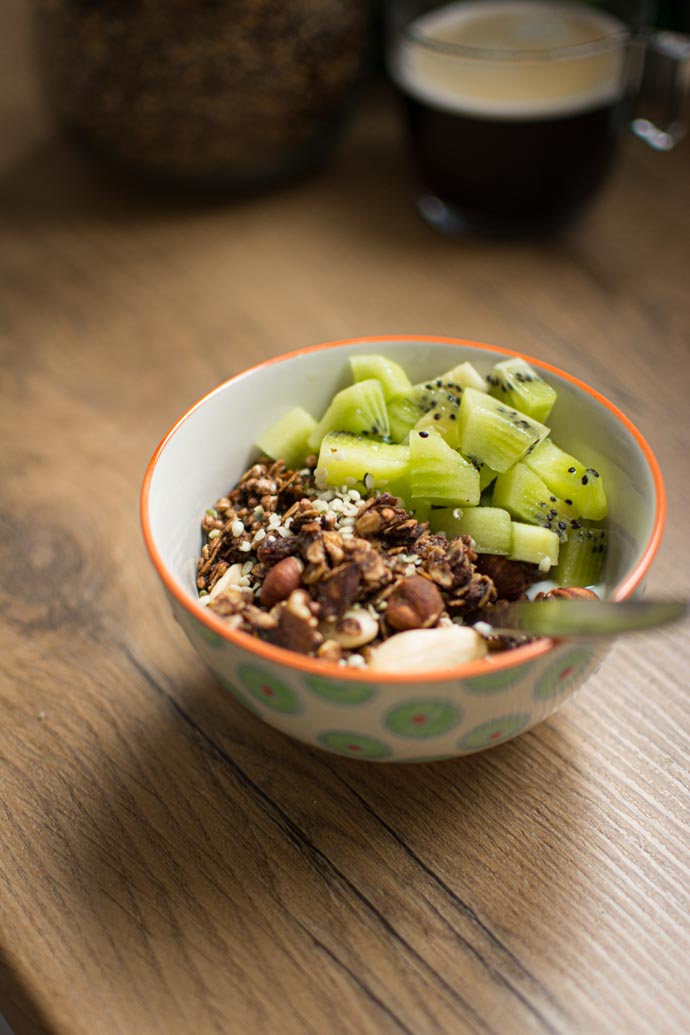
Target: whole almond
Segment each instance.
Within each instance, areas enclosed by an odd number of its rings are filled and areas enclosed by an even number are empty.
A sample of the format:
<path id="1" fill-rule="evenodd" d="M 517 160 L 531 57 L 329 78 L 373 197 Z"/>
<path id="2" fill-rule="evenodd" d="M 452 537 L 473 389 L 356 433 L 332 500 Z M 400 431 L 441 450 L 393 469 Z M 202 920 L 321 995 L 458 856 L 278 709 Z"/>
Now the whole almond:
<path id="1" fill-rule="evenodd" d="M 264 607 L 271 608 L 277 603 L 287 599 L 294 590 L 300 587 L 302 579 L 303 564 L 299 559 L 293 556 L 288 556 L 277 563 L 266 573 L 260 594 L 260 602 Z"/>
<path id="2" fill-rule="evenodd" d="M 368 666 L 374 670 L 403 673 L 426 671 L 442 668 L 452 668 L 483 657 L 487 651 L 486 644 L 480 635 L 471 627 L 452 624 L 445 627 L 409 630 L 392 636 L 371 650 L 368 657 Z"/>

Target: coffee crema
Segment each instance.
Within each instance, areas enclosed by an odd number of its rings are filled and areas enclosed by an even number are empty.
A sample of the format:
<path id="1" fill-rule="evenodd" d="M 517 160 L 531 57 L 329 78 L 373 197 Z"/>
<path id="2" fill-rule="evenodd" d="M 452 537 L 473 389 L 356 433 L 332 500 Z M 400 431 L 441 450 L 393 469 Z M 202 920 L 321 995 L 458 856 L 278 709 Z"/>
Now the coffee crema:
<path id="1" fill-rule="evenodd" d="M 390 73 L 404 97 L 416 170 L 426 193 L 463 221 L 507 231 L 556 228 L 570 219 L 597 189 L 609 167 L 622 123 L 625 91 L 628 34 L 624 25 L 613 17 L 580 4 L 490 1 L 454 3 L 424 15 L 411 23 L 390 56 Z"/>

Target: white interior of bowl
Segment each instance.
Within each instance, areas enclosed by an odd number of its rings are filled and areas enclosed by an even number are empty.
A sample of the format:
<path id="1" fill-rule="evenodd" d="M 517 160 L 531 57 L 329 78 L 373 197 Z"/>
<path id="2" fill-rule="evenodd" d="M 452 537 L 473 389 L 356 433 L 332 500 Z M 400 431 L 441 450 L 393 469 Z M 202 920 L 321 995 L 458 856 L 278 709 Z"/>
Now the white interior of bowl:
<path id="1" fill-rule="evenodd" d="M 335 391 L 350 383 L 348 357 L 355 352 L 388 354 L 400 362 L 414 382 L 442 372 L 468 359 L 484 374 L 503 356 L 478 347 L 402 338 L 362 340 L 340 346 L 303 351 L 286 360 L 267 363 L 220 386 L 185 416 L 163 443 L 151 477 L 148 498 L 149 525 L 153 542 L 165 567 L 190 598 L 196 601 L 195 570 L 201 544 L 200 524 L 205 510 L 230 490 L 256 455 L 253 443 L 260 434 L 291 407 L 299 403 L 318 419 Z M 640 561 L 652 534 L 656 512 L 654 479 L 645 455 L 631 431 L 605 406 L 571 381 L 549 372 L 544 374 L 558 390 L 558 401 L 549 422 L 556 443 L 602 473 L 610 505 L 610 539 L 604 579 L 604 592 L 610 595 Z"/>

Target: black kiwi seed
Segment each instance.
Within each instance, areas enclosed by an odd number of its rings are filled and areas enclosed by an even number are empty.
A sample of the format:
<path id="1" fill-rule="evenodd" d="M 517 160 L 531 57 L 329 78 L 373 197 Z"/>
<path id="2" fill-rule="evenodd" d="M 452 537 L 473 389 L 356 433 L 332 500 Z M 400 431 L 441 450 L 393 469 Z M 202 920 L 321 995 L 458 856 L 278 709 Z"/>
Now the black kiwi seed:
<path id="1" fill-rule="evenodd" d="M 583 485 L 587 485 L 589 480 L 587 475 L 586 474 L 582 476 L 581 480 L 581 484 Z"/>
<path id="2" fill-rule="evenodd" d="M 441 412 L 436 412 L 434 415 L 434 420 L 440 420 L 442 416 Z"/>
<path id="3" fill-rule="evenodd" d="M 420 437 L 425 438 L 429 437 L 429 433 L 425 431 L 418 432 Z"/>
<path id="4" fill-rule="evenodd" d="M 565 530 L 567 526 L 565 521 L 562 520 L 558 522 L 558 526 L 560 530 Z"/>
<path id="5" fill-rule="evenodd" d="M 449 414 L 450 420 L 455 420 L 457 419 L 457 415 L 454 413 Z"/>
<path id="6" fill-rule="evenodd" d="M 550 501 L 552 502 L 556 502 L 556 497 L 552 495 L 550 497 Z"/>
<path id="7" fill-rule="evenodd" d="M 570 499 L 565 499 L 564 501 L 566 505 L 571 506 L 572 506 L 572 500 Z"/>
<path id="8" fill-rule="evenodd" d="M 568 473 L 576 473 L 576 469 L 575 467 L 572 467 L 568 468 Z"/>
<path id="9" fill-rule="evenodd" d="M 439 388 L 443 387 L 443 383 L 441 379 L 438 379 L 436 382 L 436 386 Z"/>

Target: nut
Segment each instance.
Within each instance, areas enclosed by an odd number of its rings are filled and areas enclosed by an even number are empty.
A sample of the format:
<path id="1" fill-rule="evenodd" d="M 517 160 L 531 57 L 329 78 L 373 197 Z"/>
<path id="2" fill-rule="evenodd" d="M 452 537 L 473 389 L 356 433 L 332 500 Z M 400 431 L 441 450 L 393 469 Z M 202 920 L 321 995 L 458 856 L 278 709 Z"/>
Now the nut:
<path id="1" fill-rule="evenodd" d="M 303 563 L 297 558 L 293 556 L 288 556 L 279 561 L 267 573 L 262 586 L 260 596 L 260 602 L 262 606 L 270 608 L 279 602 L 287 599 L 293 591 L 300 587 L 302 579 Z"/>
<path id="2" fill-rule="evenodd" d="M 440 668 L 450 668 L 483 657 L 488 649 L 481 636 L 472 627 L 453 624 L 432 629 L 418 629 L 405 631 L 391 637 L 379 646 L 370 650 L 368 658 L 369 668 L 380 671 L 402 672 L 425 671 Z"/>
<path id="3" fill-rule="evenodd" d="M 568 599 L 599 599 L 598 595 L 592 590 L 582 587 L 560 587 L 550 590 L 542 596 L 540 594 L 540 599 L 551 599 L 555 598 Z"/>
<path id="4" fill-rule="evenodd" d="M 305 654 L 311 654 L 317 650 L 324 641 L 317 627 L 317 620 L 313 612 L 310 598 L 304 589 L 295 589 L 286 600 L 275 605 L 269 615 L 277 621 L 277 628 L 266 632 L 266 639 L 279 646 Z"/>
<path id="5" fill-rule="evenodd" d="M 476 563 L 477 570 L 491 578 L 494 583 L 498 599 L 516 600 L 524 594 L 528 585 L 524 570 L 519 562 L 512 561 L 503 556 L 490 554 L 478 555 Z"/>
<path id="6" fill-rule="evenodd" d="M 400 581 L 388 598 L 386 616 L 387 623 L 394 629 L 399 631 L 428 628 L 436 624 L 444 608 L 444 601 L 437 587 L 430 581 L 422 576 L 413 575 Z"/>
<path id="7" fill-rule="evenodd" d="M 330 631 L 329 638 L 335 641 L 346 649 L 357 648 L 372 641 L 379 633 L 379 623 L 365 608 L 354 608 L 347 611 L 336 623 L 334 628 Z"/>
<path id="8" fill-rule="evenodd" d="M 242 571 L 243 564 L 236 563 L 229 566 L 223 574 L 214 584 L 209 595 L 209 599 L 213 600 L 232 586 L 248 585 L 248 580 L 243 580 Z"/>

